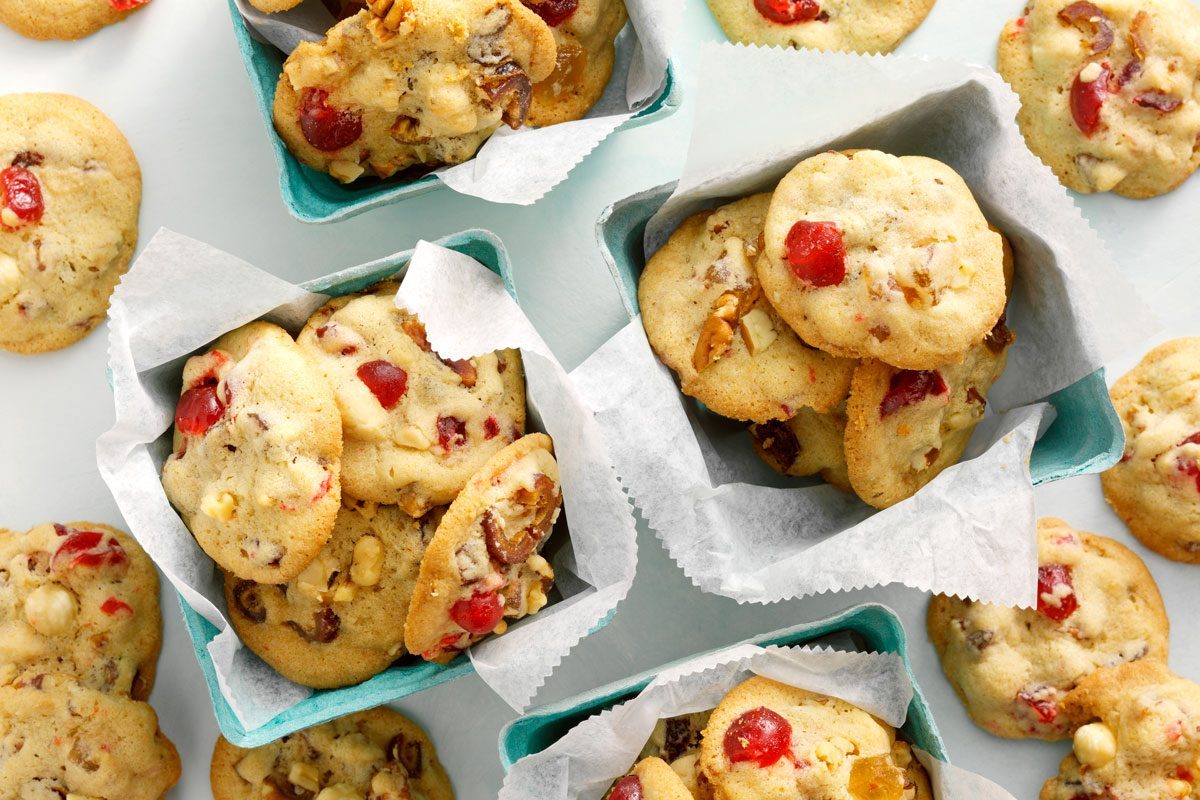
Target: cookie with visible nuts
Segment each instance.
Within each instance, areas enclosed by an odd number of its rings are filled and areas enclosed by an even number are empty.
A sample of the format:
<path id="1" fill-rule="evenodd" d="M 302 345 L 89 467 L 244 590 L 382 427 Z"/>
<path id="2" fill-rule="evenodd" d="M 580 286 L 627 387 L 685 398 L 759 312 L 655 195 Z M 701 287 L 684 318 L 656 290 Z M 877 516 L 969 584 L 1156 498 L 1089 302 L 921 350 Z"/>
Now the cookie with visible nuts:
<path id="1" fill-rule="evenodd" d="M 487 635 L 504 633 L 509 621 L 535 614 L 545 606 L 555 572 L 540 554 L 558 518 L 563 503 L 559 475 L 549 435 L 534 432 L 498 452 L 471 479 L 448 509 L 424 555 L 405 624 L 405 647 L 429 661 L 446 662 Z"/>
<path id="2" fill-rule="evenodd" d="M 59 94 L 14 94 L 0 97 L 0 349 L 29 355 L 64 348 L 88 335 L 106 316 L 110 296 L 128 266 L 136 247 L 142 176 L 136 158 L 119 129 L 95 107 L 78 98 Z"/>
<path id="3" fill-rule="evenodd" d="M 534 85 L 528 119 L 529 124 L 539 127 L 582 118 L 602 96 L 612 75 L 615 57 L 615 39 L 629 18 L 623 0 L 523 0 L 526 6 L 544 20 L 553 32 L 557 50 L 555 69 L 549 76 Z"/>
<path id="4" fill-rule="evenodd" d="M 158 576 L 148 556 L 129 535 L 108 526 L 84 521 L 64 524 L 46 523 L 23 533 L 0 530 L 0 684 L 8 684 L 52 671 L 73 674 L 83 686 L 111 694 L 147 700 L 153 687 L 162 637 Z"/>
<path id="5" fill-rule="evenodd" d="M 1120 462 L 1101 475 L 1105 498 L 1143 544 L 1164 556 L 1181 562 L 1200 563 L 1200 337 L 1173 340 L 1151 350 L 1139 364 L 1114 384 L 1109 393 L 1126 434 L 1125 452 Z"/>
<path id="6" fill-rule="evenodd" d="M 1045 162 L 1068 188 L 1085 193 L 1110 191 L 1132 198 L 1153 197 L 1173 190 L 1200 166 L 1200 65 L 1200 9 L 1186 0 L 1105 0 L 1101 3 L 1065 0 L 1031 0 L 1020 17 L 1008 22 L 1000 35 L 997 68 L 1022 99 L 1018 122 L 1030 149 Z"/>
<path id="7" fill-rule="evenodd" d="M 262 585 L 225 574 L 224 591 L 231 621 L 240 639 L 254 652 L 289 680 L 315 688 L 335 688 L 359 683 L 379 673 L 407 653 L 403 646 L 403 624 L 423 553 L 441 515 L 437 508 L 422 519 L 414 519 L 398 508 L 345 499 L 329 541 L 300 575 L 282 586 Z"/>
<path id="8" fill-rule="evenodd" d="M 1063 701 L 1084 676 L 1133 660 L 1167 663 L 1169 624 L 1159 591 L 1149 571 L 1134 553 L 1111 539 L 1073 529 L 1060 519 L 1046 518 L 1038 522 L 1039 572 L 1037 609 L 1008 608 L 938 595 L 930 604 L 927 629 L 947 677 L 975 722 L 989 732 L 1008 738 L 1062 739 L 1075 729 L 1069 714 L 1063 714 Z"/>
<path id="9" fill-rule="evenodd" d="M 801 410 L 791 420 L 760 423 L 750 426 L 749 433 L 756 452 L 765 463 L 781 474 L 797 477 L 805 477 L 819 474 L 823 480 L 845 491 L 852 491 L 847 469 L 844 441 L 847 422 L 845 404 L 827 413 L 819 413 L 807 408 Z"/>
<path id="10" fill-rule="evenodd" d="M 638 297 L 647 338 L 660 359 L 678 375 L 682 391 L 724 417 L 759 422 L 790 418 L 805 406 L 825 413 L 844 401 L 855 363 L 811 348 L 792 331 L 762 295 L 754 266 L 762 247 L 762 230 L 771 195 L 762 193 L 686 219 L 647 264 L 639 281 Z"/>
<path id="11" fill-rule="evenodd" d="M 427 734 L 409 719 L 385 706 L 371 710 L 359 712 L 282 737 L 279 741 L 251 749 L 238 748 L 221 737 L 215 745 L 210 772 L 210 781 L 214 800 L 290 800 L 319 797 L 323 800 L 417 800 L 454 800 L 454 791 Z"/>
<path id="12" fill-rule="evenodd" d="M 419 319 L 395 307 L 396 283 L 386 282 L 363 294 L 336 298 L 315 313 L 297 339 L 300 348 L 331 385 L 341 413 L 344 441 L 342 484 L 347 496 L 400 507 L 413 516 L 421 516 L 433 507 L 449 503 L 486 461 L 523 434 L 525 422 L 525 383 L 519 350 L 504 350 L 464 360 L 445 360 L 432 351 Z"/>
<path id="13" fill-rule="evenodd" d="M 148 4 L 151 0 L 0 0 L 0 22 L 22 35 L 32 39 L 45 40 L 77 40 L 88 36 L 102 28 L 122 21 L 133 12 Z"/>
<path id="14" fill-rule="evenodd" d="M 174 451 L 163 465 L 162 480 L 166 494 L 206 553 L 223 569 L 243 579 L 270 584 L 283 584 L 295 578 L 321 550 L 330 536 L 340 505 L 341 424 L 332 391 L 285 330 L 266 322 L 255 322 L 223 336 L 202 354 L 188 359 L 184 367 L 182 389 L 175 416 Z"/>
<path id="15" fill-rule="evenodd" d="M 935 0 L 707 0 L 710 10 L 730 40 L 744 44 L 835 51 L 852 51 L 862 53 L 890 53 L 903 39 L 920 25 L 932 8 Z"/>
<path id="16" fill-rule="evenodd" d="M 694 800 L 693 795 L 679 775 L 662 759 L 655 757 L 648 757 L 639 761 L 628 774 L 614 782 L 607 796 L 607 800 Z"/>
<path id="17" fill-rule="evenodd" d="M 683 782 L 685 788 L 695 800 L 713 800 L 712 786 L 700 768 L 700 745 L 703 730 L 707 725 L 712 711 L 705 711 L 659 720 L 638 759 L 659 759 L 668 764 Z"/>

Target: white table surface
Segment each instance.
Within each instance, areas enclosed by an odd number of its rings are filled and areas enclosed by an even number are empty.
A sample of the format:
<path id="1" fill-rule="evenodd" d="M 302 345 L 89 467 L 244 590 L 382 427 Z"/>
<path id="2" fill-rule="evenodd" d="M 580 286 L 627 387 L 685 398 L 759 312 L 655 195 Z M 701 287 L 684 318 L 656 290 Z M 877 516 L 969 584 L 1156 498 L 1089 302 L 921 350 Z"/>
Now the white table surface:
<path id="1" fill-rule="evenodd" d="M 619 298 L 594 244 L 593 223 L 606 204 L 678 176 L 690 132 L 690 107 L 653 126 L 619 134 L 600 146 L 568 180 L 534 208 L 502 207 L 442 191 L 331 226 L 306 226 L 289 218 L 279 197 L 275 163 L 235 45 L 225 4 L 216 0 L 157 0 L 131 20 L 78 43 L 32 43 L 0 28 L 0 91 L 62 91 L 81 95 L 107 112 L 129 137 L 143 168 L 142 242 L 162 225 L 198 238 L 294 281 L 312 278 L 468 227 L 486 227 L 501 235 L 513 255 L 517 286 L 532 319 L 568 369 L 581 361 L 624 323 Z M 642 526 L 638 580 L 612 625 L 578 645 L 537 697 L 551 702 L 689 654 L 809 619 L 867 600 L 887 603 L 902 615 L 911 640 L 910 655 L 955 763 L 989 776 L 1020 798 L 1033 798 L 1068 749 L 1066 744 L 1002 741 L 972 726 L 943 676 L 922 628 L 927 598 L 903 586 L 822 596 L 765 607 L 747 606 L 697 592 Z M 0 356 L 0 525 L 20 529 L 49 519 L 123 523 L 95 467 L 94 439 L 112 423 L 112 401 L 105 383 L 106 331 L 102 328 L 80 344 L 60 353 L 34 357 Z M 1168 322 L 1173 335 L 1199 332 L 1194 293 L 1163 288 L 1200 266 L 1194 239 L 1200 200 L 1200 176 L 1170 196 L 1143 203 L 1104 196 L 1079 201 L 1125 271 Z M 497 733 L 514 714 L 473 675 L 396 704 L 429 730 L 462 799 L 493 798 L 502 777 L 496 749 Z M 195 663 L 173 595 L 164 595 L 165 642 L 152 701 L 184 760 L 184 776 L 171 798 L 208 798 L 208 761 L 217 731 L 200 671 Z M 1097 478 L 1084 476 L 1038 489 L 1039 512 L 1117 538 L 1143 555 L 1158 580 L 1177 630 L 1189 628 L 1196 569 L 1166 561 L 1141 547 L 1103 503 Z M 901 48 L 901 53 L 955 56 L 994 66 L 995 43 L 1003 20 L 1020 12 L 1024 0 L 941 0 L 927 21 Z M 689 0 L 676 56 L 685 94 L 696 88 L 689 80 L 698 43 L 723 38 L 700 0 Z M 1175 635 L 1171 663 L 1176 671 L 1200 679 L 1200 640 Z M 734 145 L 741 120 L 731 120 L 726 135 Z"/>

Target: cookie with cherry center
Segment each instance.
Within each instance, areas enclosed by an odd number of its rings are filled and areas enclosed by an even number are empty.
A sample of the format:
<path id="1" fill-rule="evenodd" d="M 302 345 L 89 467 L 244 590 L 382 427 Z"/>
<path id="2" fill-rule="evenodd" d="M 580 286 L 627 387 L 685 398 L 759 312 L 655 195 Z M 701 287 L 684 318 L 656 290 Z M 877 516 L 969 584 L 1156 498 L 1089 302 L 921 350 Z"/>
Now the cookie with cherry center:
<path id="1" fill-rule="evenodd" d="M 46 40 L 74 40 L 86 37 L 105 27 L 122 21 L 131 14 L 149 3 L 151 0 L 0 0 L 0 22 L 22 35 L 33 39 Z"/>
<path id="2" fill-rule="evenodd" d="M 613 785 L 606 796 L 606 800 L 694 800 L 693 795 L 678 774 L 662 758 L 648 757 L 638 762 L 628 775 L 618 779 Z"/>
<path id="3" fill-rule="evenodd" d="M 1030 0 L 1021 16 L 1008 22 L 1000 35 L 997 68 L 1022 99 L 1018 121 L 1027 143 L 1068 188 L 1085 193 L 1111 191 L 1131 198 L 1148 198 L 1174 190 L 1200 166 L 1200 50 L 1200 9 L 1187 0 L 1106 0 L 1100 4 L 1083 0 Z"/>
<path id="4" fill-rule="evenodd" d="M 716 20 L 731 41 L 749 45 L 802 48 L 829 51 L 850 51 L 862 53 L 887 53 L 894 49 L 921 24 L 932 8 L 936 0 L 708 0 L 709 7 Z"/>
<path id="5" fill-rule="evenodd" d="M 1141 560 L 1131 551 L 1112 539 L 1073 529 L 1061 520 L 1046 517 L 1038 522 L 1038 596 L 1036 609 L 1011 608 L 940 595 L 933 598 L 928 611 L 928 632 L 947 677 L 974 721 L 988 732 L 1007 738 L 1063 739 L 1071 734 L 1076 724 L 1064 710 L 1064 702 L 1084 677 L 1127 662 L 1167 662 L 1169 622 L 1155 581 Z"/>

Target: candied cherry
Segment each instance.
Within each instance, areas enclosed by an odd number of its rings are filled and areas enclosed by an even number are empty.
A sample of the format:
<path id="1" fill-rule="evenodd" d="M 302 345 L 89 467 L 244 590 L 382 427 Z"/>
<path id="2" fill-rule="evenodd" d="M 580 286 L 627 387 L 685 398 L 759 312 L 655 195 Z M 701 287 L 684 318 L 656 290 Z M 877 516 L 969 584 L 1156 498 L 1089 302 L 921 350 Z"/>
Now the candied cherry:
<path id="1" fill-rule="evenodd" d="M 151 0 L 108 0 L 110 6 L 117 11 L 129 11 L 144 5 L 148 4 Z"/>
<path id="2" fill-rule="evenodd" d="M 888 389 L 880 405 L 881 418 L 885 418 L 895 413 L 904 407 L 921 401 L 930 396 L 939 396 L 949 393 L 949 388 L 941 374 L 937 370 L 929 371 L 901 370 L 891 378 Z"/>
<path id="3" fill-rule="evenodd" d="M 221 419 L 225 412 L 225 407 L 217 393 L 217 381 L 213 378 L 208 378 L 182 394 L 178 403 L 175 418 L 175 423 L 178 430 L 187 435 L 202 436 Z"/>
<path id="4" fill-rule="evenodd" d="M 1101 120 L 1100 115 L 1102 107 L 1109 93 L 1109 82 L 1112 76 L 1111 70 L 1108 65 L 1103 64 L 1096 79 L 1086 83 L 1082 78 L 1083 69 L 1075 78 L 1070 91 L 1070 104 L 1073 117 L 1077 126 L 1085 136 L 1090 137 L 1099 129 Z"/>
<path id="5" fill-rule="evenodd" d="M 1038 572 L 1038 596 L 1037 611 L 1053 621 L 1060 622 L 1071 616 L 1078 609 L 1078 602 L 1073 587 L 1071 567 L 1061 564 L 1040 565 Z M 1065 585 L 1071 591 L 1059 597 L 1058 587 Z M 1058 599 L 1057 605 L 1047 600 L 1047 596 Z"/>
<path id="6" fill-rule="evenodd" d="M 731 763 L 751 762 L 762 768 L 771 767 L 790 751 L 792 729 L 790 723 L 779 714 L 765 707 L 761 706 L 744 713 L 732 722 L 723 739 L 723 748 Z"/>
<path id="7" fill-rule="evenodd" d="M 436 425 L 439 445 L 446 451 L 465 445 L 467 437 L 466 425 L 464 421 L 452 416 L 439 416 Z"/>
<path id="8" fill-rule="evenodd" d="M 307 142 L 319 150 L 327 152 L 335 151 L 349 146 L 359 139 L 362 133 L 362 114 L 329 107 L 326 103 L 329 94 L 327 90 L 309 87 L 302 92 L 300 114 L 300 127 Z"/>
<path id="9" fill-rule="evenodd" d="M 110 616 L 114 616 L 118 614 L 126 614 L 131 615 L 135 612 L 130 605 L 113 596 L 109 596 L 99 608 L 103 613 Z"/>
<path id="10" fill-rule="evenodd" d="M 571 18 L 578 9 L 579 0 L 525 0 L 526 6 L 540 17 L 551 27 L 557 27 Z"/>
<path id="11" fill-rule="evenodd" d="M 1018 694 L 1017 699 L 1033 711 L 1040 723 L 1048 725 L 1054 723 L 1058 715 L 1058 704 L 1050 699 L 1042 698 L 1023 690 Z"/>
<path id="12" fill-rule="evenodd" d="M 3 227 L 14 228 L 22 225 L 36 223 L 40 221 L 44 212 L 44 203 L 39 180 L 32 172 L 21 166 L 12 166 L 0 171 L 0 201 L 4 210 L 11 212 L 11 216 L 6 214 L 7 220 L 3 223 Z M 15 215 L 15 224 L 7 224 L 13 221 Z"/>
<path id="13" fill-rule="evenodd" d="M 793 273 L 797 279 L 818 287 L 832 286 L 841 283 L 846 274 L 845 261 L 845 248 L 839 228 L 833 222 L 815 222 L 800 220 L 793 225 L 786 238 L 786 258 Z"/>
<path id="14" fill-rule="evenodd" d="M 794 24 L 816 20 L 821 16 L 821 9 L 819 3 L 814 0 L 754 0 L 755 9 L 765 18 L 776 23 L 786 25 Z"/>
<path id="15" fill-rule="evenodd" d="M 504 612 L 502 599 L 497 592 L 477 593 L 466 599 L 457 601 L 450 609 L 450 616 L 453 621 L 469 633 L 477 636 L 489 633 L 495 629 L 503 617 Z"/>
<path id="16" fill-rule="evenodd" d="M 392 410 L 407 392 L 408 375 L 403 369 L 385 360 L 377 360 L 361 365 L 356 372 L 357 376 L 369 389 L 385 410 Z"/>
<path id="17" fill-rule="evenodd" d="M 495 416 L 489 416 L 484 423 L 484 431 L 485 439 L 489 440 L 496 437 L 500 432 L 499 422 Z"/>
<path id="18" fill-rule="evenodd" d="M 51 567 L 56 570 L 65 568 L 70 569 L 77 567 L 98 567 L 104 565 L 118 566 L 126 563 L 127 557 L 123 548 L 115 538 L 105 541 L 105 534 L 98 531 L 75 531 L 65 538 L 54 554 L 51 560 Z"/>
<path id="19" fill-rule="evenodd" d="M 639 776 L 633 775 L 629 775 L 619 779 L 614 783 L 608 796 L 608 800 L 643 800 L 644 795 Z"/>

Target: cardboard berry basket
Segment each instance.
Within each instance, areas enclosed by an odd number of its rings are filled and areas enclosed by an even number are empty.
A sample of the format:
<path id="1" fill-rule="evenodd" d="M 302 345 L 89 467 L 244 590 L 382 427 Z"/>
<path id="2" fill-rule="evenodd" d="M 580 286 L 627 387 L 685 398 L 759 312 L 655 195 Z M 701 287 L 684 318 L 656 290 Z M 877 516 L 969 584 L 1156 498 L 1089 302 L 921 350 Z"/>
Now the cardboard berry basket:
<path id="1" fill-rule="evenodd" d="M 517 306 L 507 253 L 499 239 L 488 231 L 471 230 L 295 287 L 207 246 L 168 231 L 160 231 L 123 282 L 114 300 L 110 355 L 118 422 L 97 442 L 98 464 L 131 530 L 178 591 L 183 617 L 223 735 L 234 744 L 250 748 L 337 717 L 397 700 L 475 671 L 514 708 L 523 709 L 548 675 L 579 639 L 606 625 L 631 584 L 637 558 L 633 516 L 598 443 L 564 373 Z M 500 330 L 503 342 L 472 353 L 520 346 L 526 366 L 528 429 L 553 435 L 563 480 L 564 510 L 543 552 L 559 575 L 547 607 L 514 625 L 503 636 L 490 637 L 443 666 L 408 656 L 362 684 L 331 690 L 310 690 L 287 681 L 239 643 L 228 621 L 219 574 L 168 503 L 158 480 L 162 462 L 171 451 L 171 421 L 184 361 L 226 331 L 263 316 L 294 331 L 327 297 L 346 295 L 393 276 L 402 278 L 400 294 L 425 323 L 430 344 L 447 358 L 465 358 L 476 333 L 452 331 L 465 308 L 483 332 Z M 146 330 L 160 330 L 166 319 L 204 328 L 187 335 L 186 345 L 156 345 Z M 192 309 L 195 282 L 208 274 L 212 292 L 230 296 L 218 313 Z M 452 297 L 440 306 L 427 298 Z"/>
<path id="2" fill-rule="evenodd" d="M 399 176 L 388 180 L 364 179 L 347 186 L 303 164 L 291 154 L 275 131 L 272 112 L 275 92 L 285 58 L 282 52 L 253 31 L 240 12 L 236 0 L 228 0 L 236 40 L 274 151 L 279 170 L 281 194 L 288 211 L 301 222 L 326 223 L 345 219 L 371 209 L 421 195 L 445 186 L 433 173 L 407 179 Z M 668 59 L 661 89 L 617 129 L 644 125 L 673 114 L 681 103 L 680 91 L 672 62 Z M 509 200 L 509 202 L 531 202 L 538 198 Z M 502 198 L 486 197 L 503 202 Z M 614 72 L 614 80 L 621 76 Z"/>

